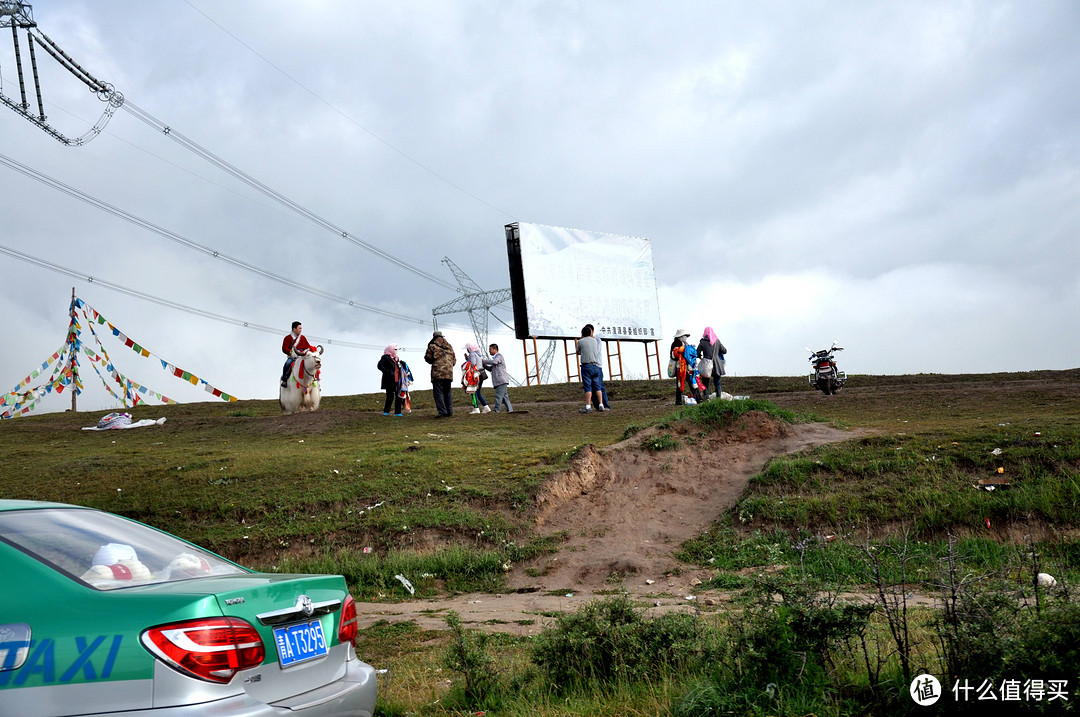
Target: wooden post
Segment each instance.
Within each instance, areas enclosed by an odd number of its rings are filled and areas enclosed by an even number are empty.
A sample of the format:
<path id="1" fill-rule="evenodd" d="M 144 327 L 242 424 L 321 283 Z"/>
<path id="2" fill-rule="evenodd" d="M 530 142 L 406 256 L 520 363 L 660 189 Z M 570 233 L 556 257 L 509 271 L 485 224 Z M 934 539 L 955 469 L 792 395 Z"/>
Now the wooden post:
<path id="1" fill-rule="evenodd" d="M 570 383 L 576 381 L 581 382 L 580 367 L 579 359 L 577 353 L 577 339 L 564 339 L 563 340 L 567 374 L 567 382 Z M 573 351 L 571 352 L 569 341 L 574 341 Z"/>
<path id="2" fill-rule="evenodd" d="M 71 412 L 75 413 L 77 409 L 78 377 L 77 348 L 74 339 L 74 328 L 76 315 L 75 304 L 76 297 L 75 290 L 75 286 L 72 289 L 72 296 L 69 313 L 70 322 L 70 326 L 68 338 L 70 367 L 72 372 L 71 401 Z"/>
<path id="3" fill-rule="evenodd" d="M 608 372 L 607 374 L 608 380 L 623 380 L 623 369 L 621 357 L 621 340 L 602 340 L 602 343 L 605 348 L 605 352 Z M 615 351 L 614 355 L 611 350 L 612 344 L 614 344 Z M 614 366 L 612 362 L 613 355 L 617 361 Z"/>
<path id="4" fill-rule="evenodd" d="M 655 340 L 654 341 L 644 342 L 645 354 L 648 377 L 650 380 L 663 378 L 659 353 L 659 342 Z M 655 359 L 656 371 L 653 370 L 653 360 Z"/>
<path id="5" fill-rule="evenodd" d="M 522 339 L 523 351 L 525 363 L 526 383 L 530 387 L 535 376 L 537 386 L 540 385 L 541 381 L 538 350 L 535 337 L 530 339 Z M 532 341 L 532 352 L 529 351 L 529 341 Z M 532 366 L 530 369 L 530 355 L 532 359 Z"/>

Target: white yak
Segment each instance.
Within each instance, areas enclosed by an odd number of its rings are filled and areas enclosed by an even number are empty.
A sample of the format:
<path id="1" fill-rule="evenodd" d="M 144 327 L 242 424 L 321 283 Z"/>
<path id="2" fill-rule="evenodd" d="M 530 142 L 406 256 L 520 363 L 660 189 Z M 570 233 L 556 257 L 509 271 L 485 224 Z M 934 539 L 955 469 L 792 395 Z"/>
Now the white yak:
<path id="1" fill-rule="evenodd" d="M 321 393 L 318 380 L 318 373 L 321 367 L 321 355 L 324 349 L 321 345 L 316 348 L 317 352 L 298 357 L 293 363 L 286 387 L 280 387 L 279 394 L 279 402 L 284 414 L 288 415 L 301 411 L 314 411 L 318 409 L 321 398 Z"/>

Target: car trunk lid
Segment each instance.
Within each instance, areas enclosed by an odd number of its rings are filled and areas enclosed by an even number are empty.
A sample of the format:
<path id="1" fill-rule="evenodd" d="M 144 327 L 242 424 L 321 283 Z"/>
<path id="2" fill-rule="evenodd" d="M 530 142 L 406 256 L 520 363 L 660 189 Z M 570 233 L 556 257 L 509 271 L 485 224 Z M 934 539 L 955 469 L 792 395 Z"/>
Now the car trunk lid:
<path id="1" fill-rule="evenodd" d="M 339 679 L 344 674 L 346 661 L 353 658 L 352 646 L 338 644 L 338 625 L 342 604 L 348 594 L 344 578 L 332 575 L 259 575 L 220 577 L 214 590 L 222 615 L 241 618 L 255 627 L 263 640 L 267 655 L 262 665 L 239 674 L 245 690 L 253 697 L 269 704 L 310 691 Z"/>

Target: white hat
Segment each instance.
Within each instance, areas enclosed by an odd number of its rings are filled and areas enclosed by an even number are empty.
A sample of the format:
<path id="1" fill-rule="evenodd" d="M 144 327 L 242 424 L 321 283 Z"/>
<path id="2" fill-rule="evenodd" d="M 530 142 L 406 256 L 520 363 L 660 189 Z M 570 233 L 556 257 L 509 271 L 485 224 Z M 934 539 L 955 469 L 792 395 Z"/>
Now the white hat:
<path id="1" fill-rule="evenodd" d="M 687 337 L 691 334 L 683 329 L 678 329 L 675 334 L 675 338 Z"/>
<path id="2" fill-rule="evenodd" d="M 122 560 L 137 561 L 136 553 L 133 547 L 126 544 L 110 543 L 99 548 L 93 558 L 92 565 L 108 565 L 117 564 Z"/>

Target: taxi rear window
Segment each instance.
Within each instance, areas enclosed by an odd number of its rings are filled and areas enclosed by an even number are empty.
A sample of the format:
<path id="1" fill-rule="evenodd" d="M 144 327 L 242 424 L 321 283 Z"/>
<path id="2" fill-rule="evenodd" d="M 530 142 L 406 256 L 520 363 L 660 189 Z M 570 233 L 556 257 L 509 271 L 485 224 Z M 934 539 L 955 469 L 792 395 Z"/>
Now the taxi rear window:
<path id="1" fill-rule="evenodd" d="M 48 509 L 0 512 L 0 538 L 59 571 L 96 589 L 109 590 L 139 585 L 177 581 L 209 576 L 238 574 L 246 571 L 210 553 L 150 527 L 115 515 L 94 510 L 47 508 Z"/>

